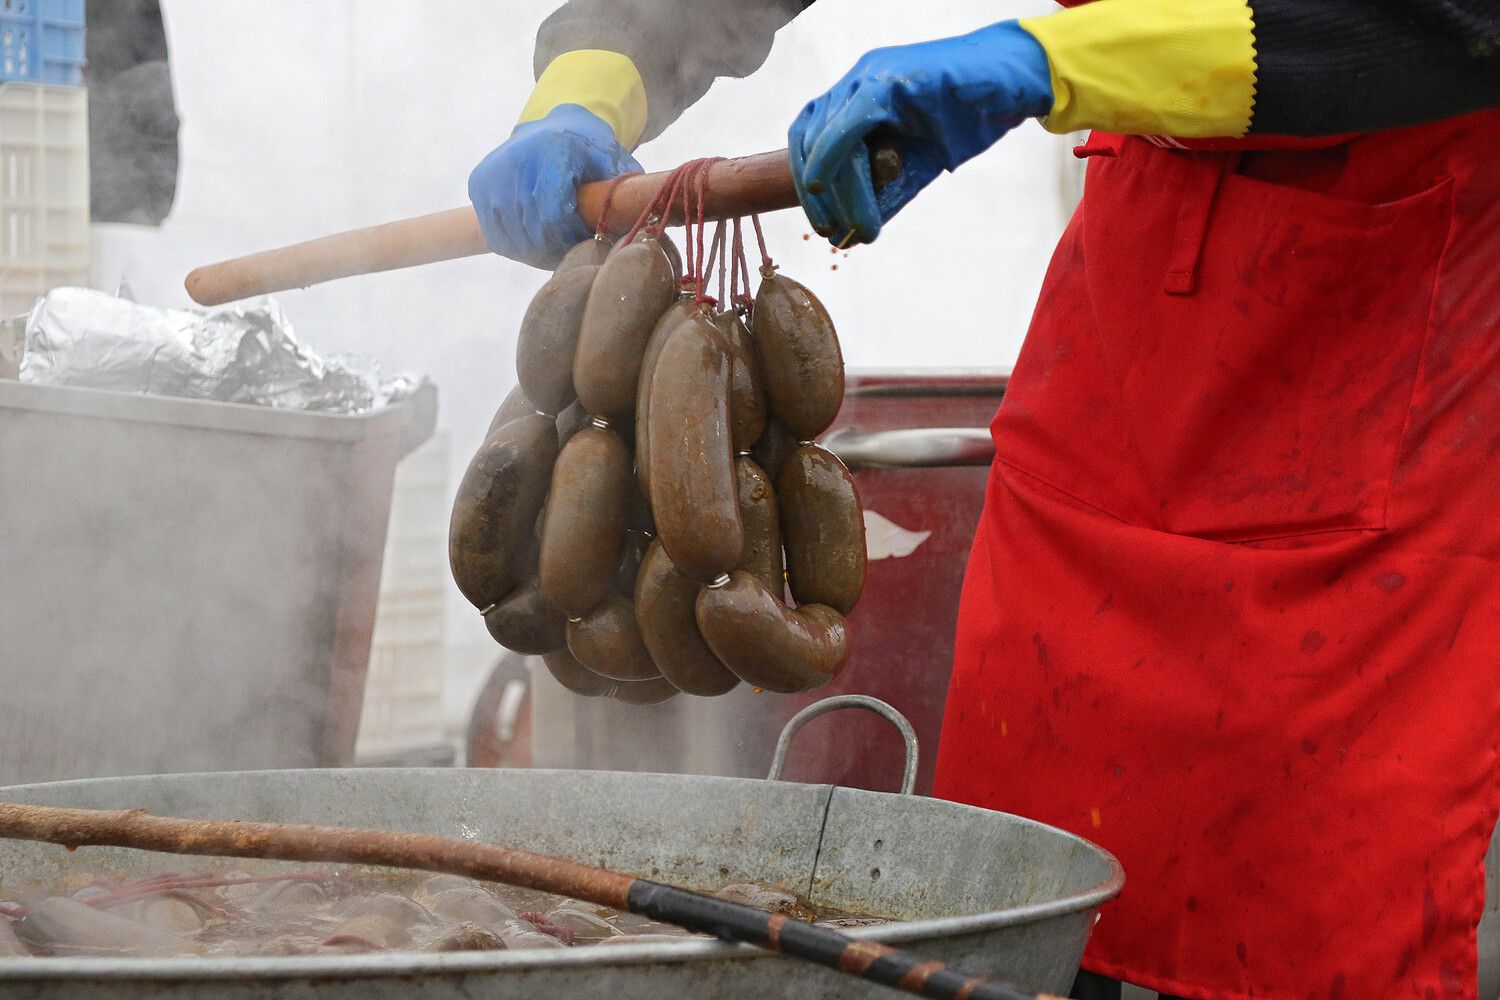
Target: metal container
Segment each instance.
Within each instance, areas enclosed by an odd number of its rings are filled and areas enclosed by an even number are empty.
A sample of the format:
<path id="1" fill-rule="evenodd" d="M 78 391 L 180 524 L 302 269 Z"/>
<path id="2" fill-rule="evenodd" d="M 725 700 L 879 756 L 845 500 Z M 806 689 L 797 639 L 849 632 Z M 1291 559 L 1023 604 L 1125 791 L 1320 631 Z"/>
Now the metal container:
<path id="1" fill-rule="evenodd" d="M 115 774 L 351 763 L 375 611 L 394 470 L 399 459 L 432 433 L 436 403 L 431 390 L 366 416 L 351 416 L 0 381 L 0 765 L 0 783 Z"/>
<path id="2" fill-rule="evenodd" d="M 959 594 L 973 534 L 981 513 L 993 447 L 988 430 L 1005 388 L 1003 372 L 850 373 L 843 410 L 822 441 L 854 470 L 869 528 L 871 555 L 864 593 L 850 617 L 851 661 L 837 680 L 806 696 L 758 694 L 744 686 L 719 699 L 679 698 L 648 708 L 580 698 L 562 689 L 537 663 L 530 702 L 533 762 L 542 767 L 602 768 L 750 776 L 765 773 L 777 735 L 785 721 L 814 698 L 857 691 L 889 701 L 912 721 L 925 748 L 936 749 L 951 668 Z M 871 719 L 814 723 L 788 773 L 793 780 L 817 778 L 866 789 L 894 789 L 900 776 L 900 747 L 893 734 Z M 931 792 L 934 755 L 929 754 L 918 772 L 918 792 Z"/>
<path id="3" fill-rule="evenodd" d="M 894 943 L 965 969 L 1061 994 L 1068 989 L 1101 905 L 1118 893 L 1124 878 L 1114 857 L 1080 838 L 1019 817 L 920 797 L 787 782 L 659 774 L 522 770 L 395 769 L 256 772 L 88 780 L 0 789 L 4 800 L 93 808 L 141 808 L 164 815 L 367 826 L 492 840 L 696 888 L 754 879 L 796 892 L 816 903 L 911 921 L 850 931 L 855 936 Z M 143 998 L 416 1000 L 484 997 L 490 1000 L 602 997 L 619 1000 L 703 997 L 718 1000 L 826 1000 L 887 995 L 881 988 L 791 959 L 702 939 L 561 950 L 243 959 L 0 959 L 0 999 L 63 1000 Z M 141 852 L 0 841 L 0 868 L 8 887 L 36 879 L 44 884 L 77 871 L 117 870 L 126 878 L 202 862 Z"/>

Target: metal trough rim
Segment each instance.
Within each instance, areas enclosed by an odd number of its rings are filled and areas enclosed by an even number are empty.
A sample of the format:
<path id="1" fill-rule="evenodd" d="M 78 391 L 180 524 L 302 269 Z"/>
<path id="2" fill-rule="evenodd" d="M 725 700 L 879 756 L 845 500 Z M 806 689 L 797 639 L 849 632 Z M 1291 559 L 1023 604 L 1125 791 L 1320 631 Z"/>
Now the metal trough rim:
<path id="1" fill-rule="evenodd" d="M 681 963 L 717 958 L 778 960 L 783 957 L 757 948 L 698 939 L 676 942 L 561 949 L 523 949 L 489 952 L 446 953 L 398 952 L 378 955 L 150 958 L 8 958 L 0 961 L 0 984 L 52 980 L 74 980 L 81 976 L 116 981 L 131 980 L 209 982 L 216 980 L 380 977 L 491 972 L 510 968 L 543 969 L 630 966 L 664 962 Z M 1044 902 L 975 914 L 934 918 L 844 930 L 849 936 L 892 943 L 978 933 L 1095 909 L 1119 894 L 1124 884 L 1124 870 L 1114 855 L 1086 839 L 1024 817 L 1003 813 L 1023 825 L 1040 828 L 1099 852 L 1108 863 L 1110 876 L 1093 887 Z M 122 776 L 0 787 L 0 797 L 12 792 L 86 785 L 94 788 L 148 778 L 193 779 L 233 776 L 359 773 L 361 769 L 296 769 Z M 762 784 L 764 779 L 606 771 L 594 772 L 600 776 L 693 778 L 737 784 Z M 825 812 L 836 793 L 897 799 L 901 795 L 824 784 L 815 786 L 823 797 Z M 939 799 L 952 809 L 979 814 L 999 812 Z M 539 775 L 577 773 L 562 769 L 526 769 L 524 773 Z M 381 771 L 422 773 L 433 769 L 395 768 Z"/>

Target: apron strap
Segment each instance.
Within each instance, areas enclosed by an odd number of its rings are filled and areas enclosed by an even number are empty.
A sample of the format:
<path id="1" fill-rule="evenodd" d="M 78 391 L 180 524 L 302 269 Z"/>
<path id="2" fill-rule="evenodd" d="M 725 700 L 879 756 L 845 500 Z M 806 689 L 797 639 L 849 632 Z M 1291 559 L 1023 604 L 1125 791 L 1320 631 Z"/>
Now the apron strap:
<path id="1" fill-rule="evenodd" d="M 1192 161 L 1184 176 L 1183 189 L 1177 193 L 1180 200 L 1164 289 L 1167 294 L 1183 296 L 1192 294 L 1196 291 L 1198 266 L 1212 210 L 1223 176 L 1231 170 L 1238 168 L 1241 154 L 1187 153 Z"/>
<path id="2" fill-rule="evenodd" d="M 1098 131 L 1091 131 L 1084 141 L 1073 149 L 1073 155 L 1079 159 L 1088 159 L 1096 156 L 1113 158 L 1119 156 L 1123 146 L 1124 140 L 1123 136 Z"/>

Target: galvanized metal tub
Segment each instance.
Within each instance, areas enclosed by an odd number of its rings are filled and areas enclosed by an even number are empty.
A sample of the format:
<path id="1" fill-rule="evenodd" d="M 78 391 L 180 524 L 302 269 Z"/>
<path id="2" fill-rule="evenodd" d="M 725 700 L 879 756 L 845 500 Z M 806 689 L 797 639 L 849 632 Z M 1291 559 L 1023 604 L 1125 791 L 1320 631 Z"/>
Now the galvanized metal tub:
<path id="1" fill-rule="evenodd" d="M 394 769 L 251 772 L 98 779 L 1 788 L 5 800 L 99 808 L 139 807 L 158 814 L 383 827 L 493 840 L 697 888 L 753 879 L 776 884 L 823 904 L 911 921 L 850 932 L 900 945 L 969 970 L 1056 992 L 1067 991 L 1101 905 L 1119 892 L 1124 876 L 1113 856 L 1082 839 L 1023 818 L 921 797 L 752 779 L 630 773 L 517 770 Z M 868 984 L 750 948 L 690 940 L 552 951 L 239 959 L 0 959 L 0 998 L 211 998 L 215 1000 L 468 998 L 658 1000 L 665 998 L 855 998 L 883 992 Z M 0 885 L 54 879 L 74 870 L 121 870 L 125 875 L 182 869 L 203 861 L 106 848 L 82 848 L 72 854 L 57 846 L 0 841 Z"/>

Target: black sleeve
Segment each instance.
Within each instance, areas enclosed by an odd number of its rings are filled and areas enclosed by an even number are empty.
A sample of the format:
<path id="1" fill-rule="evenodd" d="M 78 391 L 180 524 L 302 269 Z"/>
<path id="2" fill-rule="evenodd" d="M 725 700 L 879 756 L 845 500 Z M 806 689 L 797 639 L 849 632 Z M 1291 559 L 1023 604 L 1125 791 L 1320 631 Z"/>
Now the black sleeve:
<path id="1" fill-rule="evenodd" d="M 1326 135 L 1379 130 L 1424 122 L 1500 105 L 1500 0 L 1249 0 L 1254 17 L 1257 54 L 1257 90 L 1251 132 L 1265 134 Z"/>
<path id="2" fill-rule="evenodd" d="M 703 95 L 717 77 L 744 77 L 760 68 L 769 52 L 774 34 L 814 0 L 570 0 L 541 24 L 534 59 L 537 75 L 560 53 L 581 49 L 602 49 L 622 53 L 633 60 L 646 84 L 649 115 L 642 141 L 655 137 Z"/>

